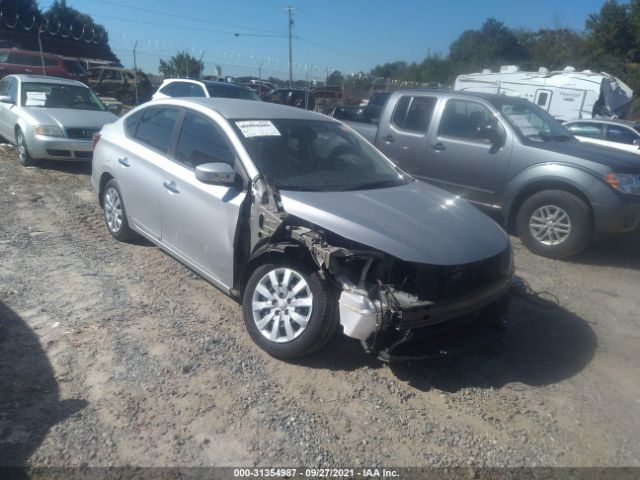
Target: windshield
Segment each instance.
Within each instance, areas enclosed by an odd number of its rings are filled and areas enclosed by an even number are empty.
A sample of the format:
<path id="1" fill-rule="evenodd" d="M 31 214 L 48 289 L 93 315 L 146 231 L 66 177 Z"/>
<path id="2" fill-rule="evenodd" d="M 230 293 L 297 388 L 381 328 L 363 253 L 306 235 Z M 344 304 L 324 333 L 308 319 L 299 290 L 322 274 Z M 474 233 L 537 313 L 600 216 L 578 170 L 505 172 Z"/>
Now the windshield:
<path id="1" fill-rule="evenodd" d="M 414 181 L 411 177 L 398 170 L 389 162 L 372 146 L 358 137 L 346 126 L 334 122 L 299 120 L 251 120 L 233 122 L 234 127 L 259 171 L 279 189 L 288 190 L 319 191 L 339 191 L 369 189 L 395 186 Z"/>
<path id="2" fill-rule="evenodd" d="M 56 108 L 63 108 L 83 110 L 91 110 L 104 111 L 105 108 L 102 103 L 89 88 L 77 85 L 37 82 L 22 83 L 21 102 L 22 106 L 27 107 Z"/>
<path id="3" fill-rule="evenodd" d="M 207 85 L 207 89 L 211 97 L 230 98 L 242 99 L 247 100 L 260 100 L 258 96 L 254 91 L 247 88 L 241 87 L 220 86 L 218 85 L 214 86 L 210 85 Z"/>
<path id="4" fill-rule="evenodd" d="M 513 127 L 520 137 L 534 141 L 550 141 L 555 140 L 559 141 L 570 140 L 574 138 L 572 133 L 545 111 L 531 103 L 520 102 L 516 104 L 506 103 L 500 106 L 500 111 L 507 121 Z"/>

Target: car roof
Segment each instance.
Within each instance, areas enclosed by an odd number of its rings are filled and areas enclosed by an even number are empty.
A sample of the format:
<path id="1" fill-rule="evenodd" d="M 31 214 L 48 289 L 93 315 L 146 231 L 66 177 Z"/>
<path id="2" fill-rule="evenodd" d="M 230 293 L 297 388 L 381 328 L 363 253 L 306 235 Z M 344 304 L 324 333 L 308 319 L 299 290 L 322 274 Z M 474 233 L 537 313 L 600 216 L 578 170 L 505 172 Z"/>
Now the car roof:
<path id="1" fill-rule="evenodd" d="M 212 80 L 197 79 L 187 78 L 172 78 L 163 80 L 163 84 L 166 84 L 179 81 L 195 83 L 202 84 L 206 86 L 218 86 L 234 88 L 247 89 L 244 86 L 239 84 L 228 82 Z"/>
<path id="2" fill-rule="evenodd" d="M 403 94 L 420 93 L 444 96 L 457 96 L 473 98 L 480 98 L 492 103 L 504 103 L 505 100 L 509 102 L 514 101 L 531 103 L 529 100 L 519 97 L 491 93 L 477 92 L 461 91 L 450 89 L 424 88 L 417 88 L 415 89 L 405 89 L 399 90 L 394 93 Z"/>
<path id="3" fill-rule="evenodd" d="M 340 123 L 332 118 L 327 116 L 302 109 L 278 104 L 251 100 L 245 100 L 213 97 L 209 98 L 205 97 L 187 97 L 167 100 L 152 101 L 150 104 L 159 104 L 163 103 L 188 105 L 189 104 L 196 104 L 217 112 L 229 120 L 236 120 L 243 119 L 248 120 L 283 119 L 322 121 Z"/>
<path id="4" fill-rule="evenodd" d="M 38 51 L 24 49 L 14 48 L 0 48 L 0 52 L 7 52 L 40 56 L 40 52 Z M 52 53 L 44 52 L 41 54 L 45 57 L 56 58 L 56 59 L 63 58 L 62 56 Z"/>
<path id="5" fill-rule="evenodd" d="M 57 77 L 39 75 L 27 74 L 15 74 L 13 75 L 9 75 L 5 78 L 9 77 L 13 77 L 19 80 L 24 83 L 44 82 L 48 83 L 63 84 L 80 86 L 88 88 L 84 83 L 74 80 Z"/>
<path id="6" fill-rule="evenodd" d="M 640 126 L 640 122 L 634 121 L 616 119 L 594 118 L 592 119 L 576 119 L 570 120 L 564 123 L 573 123 L 582 122 L 595 123 L 617 125 L 622 125 L 634 128 Z"/>

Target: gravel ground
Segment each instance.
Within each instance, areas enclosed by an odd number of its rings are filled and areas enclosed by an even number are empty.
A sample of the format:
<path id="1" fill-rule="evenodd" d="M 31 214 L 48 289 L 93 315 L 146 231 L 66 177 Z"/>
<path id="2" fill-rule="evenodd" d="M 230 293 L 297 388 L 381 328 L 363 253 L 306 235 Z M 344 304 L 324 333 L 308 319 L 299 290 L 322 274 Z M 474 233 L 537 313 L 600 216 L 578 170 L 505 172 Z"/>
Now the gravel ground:
<path id="1" fill-rule="evenodd" d="M 558 305 L 523 295 L 515 296 L 509 312 L 509 325 L 502 343 L 458 357 L 388 367 L 364 353 L 357 342 L 339 335 L 323 351 L 303 361 L 288 363 L 271 358 L 255 347 L 244 330 L 240 306 L 145 240 L 119 244 L 108 235 L 89 179 L 90 165 L 45 163 L 41 168 L 21 168 L 12 148 L 1 147 L 0 158 L 0 465 L 63 466 L 221 466 L 375 466 L 640 466 L 640 378 L 638 374 L 640 323 L 640 233 L 608 239 L 569 262 L 552 261 L 531 255 L 513 238 L 518 276 L 547 298 L 557 297 Z"/>

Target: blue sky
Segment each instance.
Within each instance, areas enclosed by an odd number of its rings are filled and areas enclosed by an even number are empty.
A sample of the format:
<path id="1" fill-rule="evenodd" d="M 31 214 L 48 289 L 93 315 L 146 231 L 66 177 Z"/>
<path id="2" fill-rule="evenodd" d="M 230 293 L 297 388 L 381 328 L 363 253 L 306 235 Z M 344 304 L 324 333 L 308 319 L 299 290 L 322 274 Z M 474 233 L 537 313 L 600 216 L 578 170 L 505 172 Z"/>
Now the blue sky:
<path id="1" fill-rule="evenodd" d="M 464 30 L 479 28 L 485 19 L 492 16 L 512 27 L 523 27 L 533 29 L 562 26 L 582 30 L 588 14 L 598 12 L 605 0 L 395 0 L 291 0 L 294 9 L 293 46 L 294 79 L 323 79 L 327 70 L 337 69 L 346 74 L 369 70 L 377 64 L 396 60 L 421 61 L 429 52 L 447 54 L 450 43 Z M 188 50 L 193 56 L 204 59 L 206 74 L 213 73 L 215 66 L 220 64 L 226 76 L 257 75 L 261 64 L 263 77 L 273 76 L 284 78 L 288 76 L 287 14 L 283 9 L 290 3 L 274 0 L 67 0 L 68 5 L 90 15 L 108 30 L 112 48 L 126 67 L 133 65 L 133 45 L 137 40 L 137 63 L 145 71 L 156 72 L 160 58 L 168 58 L 179 50 Z M 40 0 L 39 4 L 45 11 L 53 0 Z"/>

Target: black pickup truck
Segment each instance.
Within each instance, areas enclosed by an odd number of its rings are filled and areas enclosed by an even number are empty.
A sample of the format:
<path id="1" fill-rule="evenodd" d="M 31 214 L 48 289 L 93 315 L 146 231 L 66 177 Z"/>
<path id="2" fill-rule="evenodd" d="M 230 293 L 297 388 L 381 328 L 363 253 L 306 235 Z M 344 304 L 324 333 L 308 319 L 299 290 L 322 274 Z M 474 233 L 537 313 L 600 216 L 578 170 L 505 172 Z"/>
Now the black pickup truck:
<path id="1" fill-rule="evenodd" d="M 562 258 L 575 254 L 587 246 L 596 235 L 632 231 L 640 225 L 640 157 L 631 153 L 581 142 L 545 111 L 527 100 L 500 95 L 437 90 L 405 90 L 392 93 L 383 109 L 378 124 L 346 122 L 409 174 L 455 193 L 479 206 L 486 207 L 499 214 L 508 230 L 517 232 L 524 244 L 534 253 L 553 258 Z"/>

